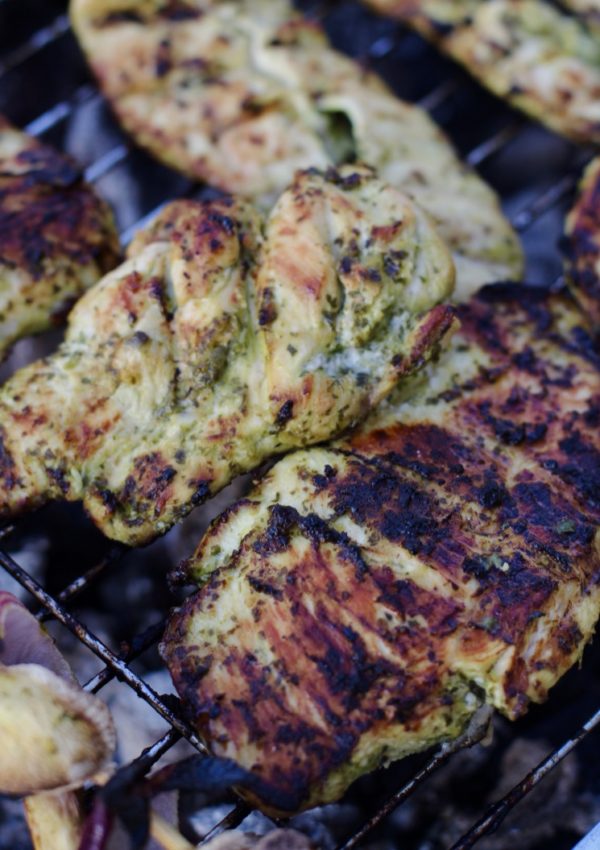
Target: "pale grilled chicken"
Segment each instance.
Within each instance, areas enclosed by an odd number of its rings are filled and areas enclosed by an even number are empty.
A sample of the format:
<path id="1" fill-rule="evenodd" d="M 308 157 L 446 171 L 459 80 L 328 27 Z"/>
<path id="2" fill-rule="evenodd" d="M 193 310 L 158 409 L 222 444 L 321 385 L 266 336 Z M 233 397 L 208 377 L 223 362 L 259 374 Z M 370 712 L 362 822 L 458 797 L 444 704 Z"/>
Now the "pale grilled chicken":
<path id="1" fill-rule="evenodd" d="M 518 239 L 503 215 L 494 192 L 471 170 L 461 163 L 447 140 L 423 110 L 398 100 L 380 79 L 330 47 L 322 30 L 296 14 L 288 0 L 231 0 L 222 3 L 203 0 L 72 0 L 71 9 L 74 27 L 103 91 L 119 119 L 135 140 L 173 168 L 269 207 L 272 198 L 290 183 L 295 169 L 360 160 L 374 166 L 385 181 L 409 194 L 429 212 L 453 252 L 457 268 L 457 296 L 463 299 L 486 281 L 521 278 L 524 264 Z"/>
<path id="2" fill-rule="evenodd" d="M 586 24 L 596 36 L 600 35 L 600 0 L 562 0 L 562 5 L 574 12 L 584 20 Z"/>
<path id="3" fill-rule="evenodd" d="M 236 475 L 275 453 L 326 439 L 362 418 L 402 379 L 422 364 L 453 321 L 451 308 L 440 304 L 451 292 L 454 273 L 451 257 L 425 214 L 402 194 L 379 181 L 369 169 L 348 166 L 339 171 L 299 173 L 266 221 L 247 203 L 228 199 L 211 203 L 175 202 L 132 245 L 130 259 L 88 292 L 71 313 L 65 341 L 54 355 L 20 370 L 0 391 L 0 516 L 5 518 L 53 499 L 82 500 L 90 515 L 107 536 L 138 545 L 167 530 L 174 522 Z"/>
<path id="4" fill-rule="evenodd" d="M 567 281 L 571 288 L 573 294 L 597 327 L 600 328 L 600 156 L 590 162 L 583 175 L 576 201 L 566 220 L 565 236 L 562 245 L 566 258 L 565 269 Z"/>
<path id="5" fill-rule="evenodd" d="M 484 700 L 512 719 L 524 713 L 530 701 L 540 702 L 557 679 L 579 658 L 600 613 L 600 358 L 571 300 L 531 288 L 496 285 L 458 309 L 462 327 L 440 359 L 401 393 L 382 405 L 353 436 L 327 447 L 293 453 L 277 463 L 249 495 L 216 519 L 187 566 L 188 575 L 202 586 L 170 620 L 161 649 L 192 722 L 215 754 L 233 759 L 255 775 L 249 795 L 268 811 L 283 813 L 337 799 L 354 779 L 377 766 L 459 734 Z"/>
<path id="6" fill-rule="evenodd" d="M 63 321 L 67 312 L 80 295 L 118 263 L 119 243 L 110 209 L 83 180 L 74 163 L 62 154 L 19 131 L 0 116 L 0 360 L 10 345 L 23 336 L 42 331 Z"/>
<path id="7" fill-rule="evenodd" d="M 377 10 L 409 24 L 464 66 L 475 77 L 493 92 L 556 131 L 577 142 L 600 142 L 600 41 L 586 24 L 584 16 L 580 19 L 564 14 L 551 3 L 543 0 L 366 0 Z"/>

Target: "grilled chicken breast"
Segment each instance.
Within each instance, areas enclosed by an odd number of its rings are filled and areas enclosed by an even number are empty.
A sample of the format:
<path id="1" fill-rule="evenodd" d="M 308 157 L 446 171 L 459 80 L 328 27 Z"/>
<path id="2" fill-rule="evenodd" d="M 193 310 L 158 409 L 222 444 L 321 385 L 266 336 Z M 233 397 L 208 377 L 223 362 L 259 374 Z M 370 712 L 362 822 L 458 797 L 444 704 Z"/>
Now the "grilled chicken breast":
<path id="1" fill-rule="evenodd" d="M 110 209 L 83 180 L 75 165 L 63 155 L 16 129 L 0 116 L 0 358 L 5 355 L 10 345 L 23 336 L 41 331 L 61 322 L 75 300 L 118 262 L 119 243 Z"/>
<path id="2" fill-rule="evenodd" d="M 579 19 L 562 13 L 549 2 L 541 0 L 368 0 L 369 4 L 382 13 L 393 16 L 409 24 L 466 67 L 469 72 L 492 91 L 551 128 L 577 142 L 600 142 L 600 42 L 586 24 L 586 17 Z"/>
<path id="3" fill-rule="evenodd" d="M 293 453 L 275 465 L 245 500 L 234 505 L 215 521 L 186 567 L 190 578 L 203 585 L 170 620 L 161 649 L 190 717 L 214 753 L 233 759 L 255 774 L 251 794 L 270 812 L 287 812 L 337 799 L 354 779 L 377 766 L 457 735 L 484 700 L 512 719 L 522 714 L 530 701 L 541 701 L 558 678 L 578 659 L 600 613 L 600 358 L 571 300 L 528 287 L 496 285 L 459 308 L 461 328 L 438 362 L 377 410 L 355 434 L 328 447 Z"/>
<path id="4" fill-rule="evenodd" d="M 573 11 L 583 19 L 594 35 L 600 35 L 600 0 L 563 0 L 562 5 Z"/>
<path id="5" fill-rule="evenodd" d="M 425 214 L 403 195 L 379 181 L 368 168 L 346 167 L 339 172 L 300 172 L 267 221 L 244 201 L 174 202 L 131 246 L 131 258 L 86 294 L 71 313 L 65 342 L 53 356 L 20 370 L 0 391 L 0 515 L 5 518 L 51 499 L 82 500 L 104 534 L 130 544 L 141 544 L 163 532 L 209 494 L 274 453 L 329 438 L 363 417 L 397 382 L 420 366 L 452 323 L 452 308 L 439 304 L 451 293 L 454 271 L 450 255 Z"/>
<path id="6" fill-rule="evenodd" d="M 98 80 L 116 115 L 135 139 L 167 164 L 190 175 L 269 207 L 273 197 L 289 184 L 296 168 L 323 167 L 350 161 L 365 161 L 377 169 L 382 179 L 412 196 L 432 215 L 439 230 L 453 252 L 457 268 L 458 296 L 464 298 L 486 281 L 521 278 L 524 264 L 517 236 L 503 216 L 494 192 L 458 159 L 450 145 L 424 111 L 398 100 L 376 76 L 367 73 L 355 62 L 330 48 L 322 30 L 295 14 L 288 0 L 232 0 L 223 3 L 206 0 L 71 0 L 72 22 Z"/>
<path id="7" fill-rule="evenodd" d="M 600 157 L 596 157 L 587 167 L 581 182 L 577 199 L 566 220 L 565 237 L 562 244 L 566 259 L 565 268 L 567 281 L 573 294 L 597 327 L 600 327 Z"/>

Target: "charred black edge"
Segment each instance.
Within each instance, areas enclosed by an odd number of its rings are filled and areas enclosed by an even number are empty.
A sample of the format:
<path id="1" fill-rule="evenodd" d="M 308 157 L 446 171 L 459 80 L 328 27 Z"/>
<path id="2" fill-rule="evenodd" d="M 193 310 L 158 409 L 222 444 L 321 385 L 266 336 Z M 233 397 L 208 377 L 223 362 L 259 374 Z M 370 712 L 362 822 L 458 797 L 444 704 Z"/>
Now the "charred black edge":
<path id="1" fill-rule="evenodd" d="M 155 21 L 163 20 L 172 23 L 184 22 L 190 20 L 195 20 L 203 16 L 204 12 L 181 0 L 165 0 L 153 16 L 147 17 L 137 11 L 133 2 L 127 8 L 109 13 L 95 20 L 94 25 L 100 29 L 121 24 L 141 24 L 146 26 Z"/>
<path id="2" fill-rule="evenodd" d="M 559 248 L 565 260 L 565 274 L 571 293 L 586 314 L 589 314 L 594 325 L 596 334 L 600 336 L 600 279 L 596 269 L 596 263 L 600 255 L 600 235 L 598 231 L 600 220 L 600 157 L 594 157 L 587 163 L 580 181 L 576 198 L 567 218 L 565 230 L 559 241 Z"/>
<path id="3" fill-rule="evenodd" d="M 269 507 L 269 519 L 259 538 L 253 545 L 254 550 L 265 555 L 280 551 L 287 547 L 291 532 L 296 528 L 302 532 L 315 546 L 326 543 L 331 543 L 343 548 L 356 568 L 358 578 L 368 573 L 369 569 L 361 554 L 360 547 L 352 542 L 348 535 L 333 528 L 327 521 L 312 512 L 306 515 L 300 514 L 298 510 L 290 506 L 276 504 Z"/>
<path id="4" fill-rule="evenodd" d="M 254 550 L 266 555 L 286 547 L 294 529 L 301 531 L 315 547 L 330 543 L 342 548 L 348 561 L 354 566 L 357 580 L 361 581 L 370 571 L 360 552 L 360 547 L 354 544 L 344 532 L 339 532 L 315 514 L 302 515 L 292 506 L 272 505 L 269 509 L 269 521 L 253 544 Z M 195 695 L 198 676 L 186 674 L 179 665 L 178 648 L 181 642 L 179 638 L 185 620 L 194 614 L 198 596 L 211 581 L 220 581 L 220 568 L 210 576 L 208 583 L 188 597 L 180 608 L 170 617 L 159 647 L 160 654 L 170 672 L 178 692 L 182 699 L 184 713 L 210 749 L 210 741 L 203 735 L 201 719 L 195 712 Z M 241 788 L 263 809 L 277 812 L 282 815 L 290 815 L 302 809 L 310 795 L 310 790 L 303 781 L 294 791 L 283 791 L 275 784 L 264 780 L 246 771 L 234 762 L 229 762 L 247 774 L 235 784 Z M 263 586 L 259 580 L 252 584 L 255 591 L 272 595 L 271 586 Z M 235 554 L 231 561 L 230 568 L 235 568 Z"/>
<path id="5" fill-rule="evenodd" d="M 596 368 L 600 370 L 600 335 L 595 333 L 592 321 L 568 287 L 564 286 L 557 290 L 542 286 L 523 284 L 508 281 L 489 284 L 481 288 L 470 301 L 457 306 L 458 319 L 468 318 L 478 302 L 483 305 L 503 305 L 508 307 L 512 304 L 525 310 L 544 308 L 548 311 L 548 326 L 540 329 L 539 333 L 570 354 L 580 357 L 590 363 Z M 552 327 L 557 316 L 557 307 L 561 302 L 580 316 L 581 322 L 573 327 L 569 336 L 556 332 Z"/>

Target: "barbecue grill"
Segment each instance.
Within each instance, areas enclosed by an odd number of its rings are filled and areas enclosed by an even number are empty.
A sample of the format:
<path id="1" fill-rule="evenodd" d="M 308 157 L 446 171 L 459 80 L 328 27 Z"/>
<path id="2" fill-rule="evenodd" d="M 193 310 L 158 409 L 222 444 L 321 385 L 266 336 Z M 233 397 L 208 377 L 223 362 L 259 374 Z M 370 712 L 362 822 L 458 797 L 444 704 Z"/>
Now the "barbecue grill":
<path id="1" fill-rule="evenodd" d="M 525 242 L 528 282 L 561 286 L 561 259 L 558 246 L 564 214 L 582 166 L 592 155 L 529 122 L 489 95 L 414 34 L 371 13 L 354 2 L 302 2 L 303 11 L 322 20 L 335 46 L 359 59 L 383 75 L 401 97 L 420 103 L 446 129 L 461 153 L 500 192 L 505 210 Z M 0 0 L 0 111 L 18 125 L 79 158 L 87 177 L 115 208 L 123 245 L 166 201 L 176 197 L 207 197 L 212 193 L 157 164 L 130 144 L 119 130 L 90 77 L 70 29 L 64 0 Z M 103 584 L 113 582 L 117 567 L 126 574 L 133 559 L 138 575 L 147 570 L 157 575 L 155 547 L 132 554 L 120 545 L 109 544 L 87 523 L 76 506 L 49 507 L 0 533 L 0 587 L 9 575 L 25 589 L 40 618 L 61 624 L 104 665 L 83 687 L 97 693 L 113 679 L 131 689 L 165 721 L 169 729 L 136 759 L 139 776 L 144 774 L 183 737 L 202 754 L 205 748 L 177 709 L 177 701 L 160 695 L 148 683 L 134 661 L 157 645 L 165 622 L 159 621 L 135 635 L 141 619 L 133 615 L 110 634 L 106 642 L 98 638 L 90 626 L 72 613 L 74 600 L 103 599 Z M 581 722 L 587 703 L 574 716 L 573 728 L 561 743 L 492 806 L 481 810 L 472 827 L 452 844 L 451 850 L 466 850 L 499 825 L 508 812 L 600 725 L 600 709 Z M 397 787 L 374 800 L 369 817 L 346 834 L 340 846 L 347 850 L 361 845 L 384 821 L 464 745 L 465 741 L 410 760 L 410 776 L 405 764 Z M 48 542 L 45 586 L 13 556 L 29 538 L 42 535 Z M 3 373 L 55 344 L 56 334 L 39 341 L 21 341 Z M 239 825 L 251 811 L 241 799 L 203 838 L 202 844 L 222 831 Z M 546 708 L 534 711 L 534 723 L 554 712 L 552 695 Z M 393 770 L 380 785 L 388 790 Z M 163 611 L 177 599 L 164 597 Z M 119 652 L 108 646 L 124 641 Z"/>

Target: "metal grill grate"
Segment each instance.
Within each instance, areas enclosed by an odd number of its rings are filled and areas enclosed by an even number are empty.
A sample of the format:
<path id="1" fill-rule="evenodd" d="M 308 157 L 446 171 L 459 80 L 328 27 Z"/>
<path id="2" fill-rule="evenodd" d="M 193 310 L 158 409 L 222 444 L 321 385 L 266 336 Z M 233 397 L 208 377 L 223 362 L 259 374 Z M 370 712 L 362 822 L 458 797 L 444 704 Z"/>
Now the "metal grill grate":
<path id="1" fill-rule="evenodd" d="M 468 163 L 479 168 L 500 192 L 517 230 L 522 234 L 530 266 L 529 279 L 561 282 L 560 258 L 554 244 L 559 237 L 564 203 L 573 189 L 582 165 L 591 155 L 553 137 L 484 94 L 456 68 L 440 58 L 418 38 L 393 24 L 376 18 L 353 2 L 309 4 L 308 12 L 323 19 L 335 43 L 353 53 L 385 76 L 403 95 L 415 100 L 448 129 Z M 74 124 L 86 109 L 103 109 L 102 99 L 83 68 L 82 61 L 74 47 L 63 2 L 42 3 L 31 0 L 0 0 L 0 109 L 32 134 L 65 141 L 64 126 Z M 118 655 L 68 610 L 71 603 L 83 592 L 96 587 L 127 553 L 125 547 L 113 545 L 101 560 L 53 596 L 1 547 L 0 566 L 36 599 L 40 606 L 39 618 L 57 620 L 105 664 L 84 686 L 87 691 L 97 692 L 115 678 L 131 689 L 168 723 L 169 730 L 135 760 L 141 774 L 146 772 L 182 737 L 203 754 L 206 747 L 169 704 L 132 669 L 131 663 L 159 640 L 164 623 L 159 622 L 132 638 Z M 203 194 L 199 187 L 151 163 L 125 139 L 107 117 L 112 143 L 84 168 L 89 182 L 100 182 L 120 168 L 154 169 L 161 192 L 160 198 L 141 199 L 137 216 L 124 213 L 118 197 L 109 199 L 116 205 L 123 245 L 172 196 Z M 506 814 L 600 723 L 600 710 L 529 773 L 509 793 L 483 813 L 477 823 L 450 848 L 464 850 L 475 845 L 481 837 L 497 827 Z M 380 804 L 369 820 L 344 841 L 343 850 L 358 847 L 377 826 L 455 753 L 456 744 L 440 748 L 411 778 Z M 512 149 L 528 136 L 548 151 L 554 165 L 550 177 L 539 163 L 525 182 L 513 173 L 517 160 Z M 554 214 L 553 245 L 546 244 L 541 265 L 536 262 L 535 224 L 548 214 Z M 251 811 L 242 800 L 203 838 L 203 843 L 225 829 L 237 827 Z M 41 26 L 14 47 L 14 31 L 20 35 L 24 24 L 11 30 L 12 21 L 26 19 L 31 11 L 28 28 Z M 53 57 L 69 57 L 57 83 L 56 71 L 43 76 Z M 27 112 L 49 97 L 51 101 L 34 117 Z M 15 98 L 19 86 L 33 97 Z M 474 115 L 480 116 L 479 105 L 484 118 L 473 128 Z M 5 541 L 13 531 L 11 527 L 0 534 Z"/>

